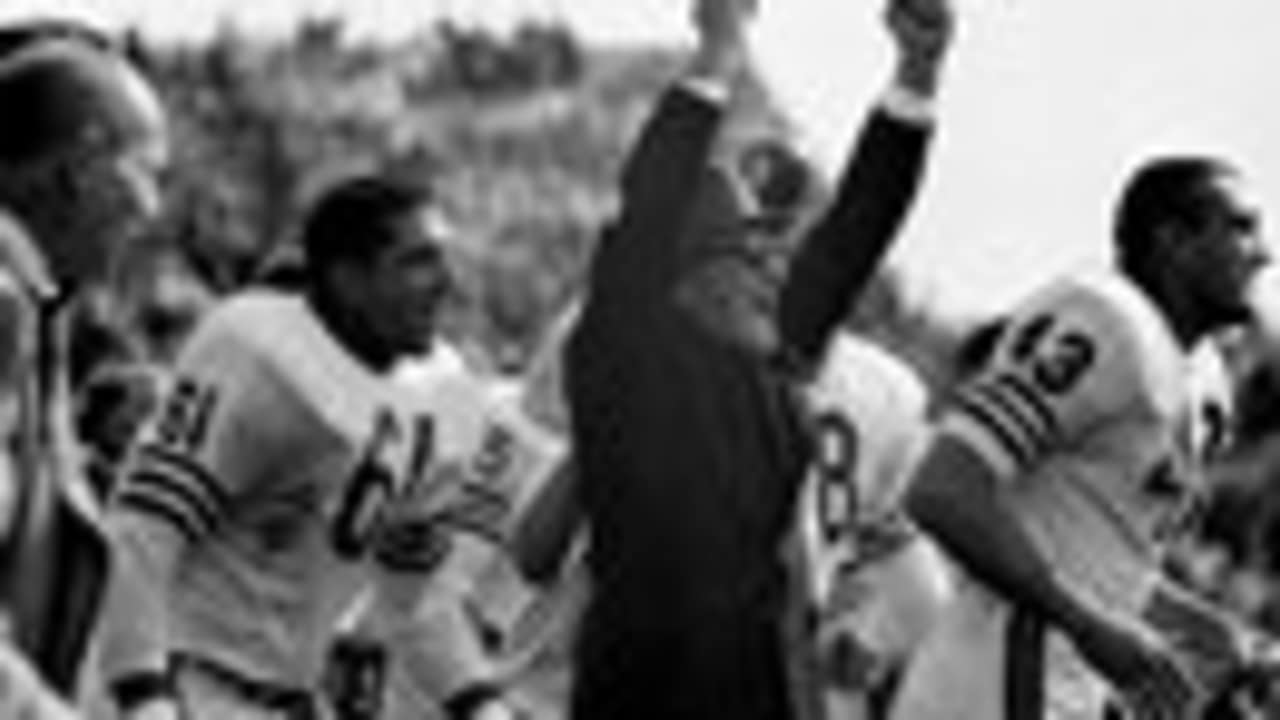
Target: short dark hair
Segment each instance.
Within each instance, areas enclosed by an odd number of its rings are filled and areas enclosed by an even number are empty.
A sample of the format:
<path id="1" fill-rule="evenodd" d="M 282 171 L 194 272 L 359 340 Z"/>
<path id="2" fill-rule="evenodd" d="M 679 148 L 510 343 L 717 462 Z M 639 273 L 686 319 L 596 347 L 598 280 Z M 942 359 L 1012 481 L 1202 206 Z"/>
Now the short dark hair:
<path id="1" fill-rule="evenodd" d="M 1210 183 L 1217 178 L 1237 172 L 1233 166 L 1219 158 L 1192 155 L 1164 157 L 1147 162 L 1136 171 L 1122 194 L 1116 210 L 1114 239 L 1121 268 L 1132 274 L 1139 272 L 1153 250 L 1157 228 L 1169 221 L 1192 225 L 1201 222 Z"/>
<path id="2" fill-rule="evenodd" d="M 336 263 L 370 260 L 396 239 L 397 223 L 407 215 L 436 202 L 437 194 L 430 183 L 417 181 L 398 176 L 360 175 L 340 181 L 321 194 L 304 221 L 301 240 L 307 269 L 319 271 L 331 267 Z"/>

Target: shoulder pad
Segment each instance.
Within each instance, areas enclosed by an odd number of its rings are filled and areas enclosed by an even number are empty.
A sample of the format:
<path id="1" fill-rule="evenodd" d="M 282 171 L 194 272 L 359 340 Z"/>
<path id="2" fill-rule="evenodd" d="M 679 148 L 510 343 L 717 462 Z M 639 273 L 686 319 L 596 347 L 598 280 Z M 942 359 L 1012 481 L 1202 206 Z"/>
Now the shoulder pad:
<path id="1" fill-rule="evenodd" d="M 873 412 L 893 412 L 906 415 L 924 415 L 928 399 L 928 391 L 924 382 L 916 370 L 904 360 L 877 344 L 852 333 L 842 332 L 833 339 L 810 387 L 809 394 L 815 403 L 829 403 L 838 402 L 871 408 Z"/>
<path id="2" fill-rule="evenodd" d="M 229 357 L 234 364 L 256 368 L 264 378 L 285 388 L 331 424 L 341 428 L 369 417 L 375 407 L 387 402 L 390 391 L 385 379 L 360 363 L 328 334 L 301 296 L 271 291 L 253 291 L 226 300 L 204 318 L 179 359 L 201 357 L 208 363 Z"/>

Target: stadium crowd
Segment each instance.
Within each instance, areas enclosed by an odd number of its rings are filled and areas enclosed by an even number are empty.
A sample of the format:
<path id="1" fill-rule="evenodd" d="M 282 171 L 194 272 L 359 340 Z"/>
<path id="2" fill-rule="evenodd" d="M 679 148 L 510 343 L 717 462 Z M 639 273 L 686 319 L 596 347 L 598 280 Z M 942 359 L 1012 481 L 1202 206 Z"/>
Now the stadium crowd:
<path id="1" fill-rule="evenodd" d="M 933 136 L 946 130 L 945 76 L 957 22 L 949 0 L 885 0 L 882 20 L 895 52 L 880 97 L 857 118 L 858 139 L 830 188 L 783 136 L 762 136 L 735 115 L 750 78 L 755 0 L 688 0 L 696 47 L 656 100 L 617 177 L 619 209 L 601 228 L 581 283 L 519 372 L 506 374 L 456 318 L 465 231 L 439 175 L 398 166 L 344 175 L 320 189 L 297 221 L 299 243 L 226 296 L 196 294 L 175 311 L 142 318 L 142 335 L 117 330 L 114 288 L 127 244 L 161 214 L 173 122 L 145 69 L 117 40 L 72 21 L 37 21 L 0 28 L 0 549 L 0 719 L 240 720 L 514 719 L 957 720 L 1280 718 L 1280 506 L 1258 459 L 1275 453 L 1275 349 L 1269 254 L 1245 159 L 1191 154 L 1152 157 L 1131 172 L 1115 202 L 1109 270 L 1064 276 L 969 332 L 946 358 L 948 383 L 940 388 L 900 356 L 849 329 L 849 320 L 927 183 Z"/>

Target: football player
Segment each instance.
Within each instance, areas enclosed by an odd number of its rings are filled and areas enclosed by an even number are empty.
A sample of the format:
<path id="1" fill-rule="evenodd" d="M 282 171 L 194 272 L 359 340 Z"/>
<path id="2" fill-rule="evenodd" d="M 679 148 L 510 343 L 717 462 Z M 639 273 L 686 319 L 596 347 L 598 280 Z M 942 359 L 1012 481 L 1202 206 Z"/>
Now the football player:
<path id="1" fill-rule="evenodd" d="M 1024 718 L 1098 717 L 1108 683 L 1134 718 L 1193 718 L 1207 678 L 1194 676 L 1185 655 L 1158 634 L 1149 616 L 1161 581 L 1159 560 L 1167 541 L 1182 529 L 1189 505 L 1203 489 L 1200 468 L 1212 430 L 1222 362 L 1208 341 L 1214 332 L 1249 319 L 1248 287 L 1268 258 L 1260 239 L 1258 208 L 1236 168 L 1214 157 L 1157 158 L 1137 170 L 1124 191 L 1115 216 L 1116 270 L 1068 277 L 1035 294 L 1013 314 L 990 363 L 947 404 L 907 493 L 907 507 L 916 521 L 968 574 L 910 666 L 892 716 L 899 720 L 1020 720 Z M 1181 603 L 1188 613 L 1204 609 Z"/>
<path id="2" fill-rule="evenodd" d="M 469 590 L 458 598 L 467 624 L 478 632 L 502 679 L 517 680 L 541 648 L 541 634 L 524 630 L 544 605 L 544 599 L 519 576 L 507 551 L 510 530 L 529 498 L 564 461 L 566 450 L 563 439 L 526 413 L 524 382 L 514 384 L 471 368 L 448 344 L 442 343 L 426 362 L 408 364 L 402 368 L 400 380 L 421 391 L 447 384 L 454 386 L 455 425 L 470 428 L 482 450 L 475 476 L 499 497 L 509 514 L 495 525 L 502 528 L 500 543 L 476 538 L 460 539 L 459 544 L 468 544 L 469 562 L 453 562 L 453 571 L 469 574 Z M 389 667 L 383 720 L 422 718 L 438 702 L 408 674 Z M 365 625 L 374 620 L 364 606 L 347 619 L 344 641 L 358 648 L 374 644 L 362 632 Z M 359 659 L 361 653 L 357 650 L 346 654 Z"/>
<path id="3" fill-rule="evenodd" d="M 844 720 L 878 717 L 879 697 L 888 695 L 894 675 L 926 632 L 950 593 L 949 571 L 938 552 L 909 525 L 899 503 L 907 474 L 918 455 L 927 426 L 928 390 L 914 370 L 899 358 L 871 342 L 848 332 L 836 337 L 814 382 L 805 390 L 814 424 L 816 450 L 810 476 L 800 496 L 797 525 L 802 555 L 799 567 L 805 578 L 806 636 L 816 652 L 815 680 L 821 695 L 821 717 Z"/>
<path id="4" fill-rule="evenodd" d="M 302 293 L 252 292 L 228 300 L 203 321 L 176 361 L 174 388 L 135 450 L 108 521 L 119 559 L 103 641 L 104 672 L 126 718 L 316 718 L 317 696 L 337 620 L 364 591 L 369 605 L 367 632 L 393 650 L 393 659 L 454 718 L 498 720 L 514 713 L 478 640 L 459 614 L 468 573 L 451 569 L 455 562 L 468 563 L 465 538 L 496 535 L 506 507 L 485 481 L 492 459 L 459 408 L 470 407 L 456 383 L 434 383 L 417 393 L 392 380 L 398 359 L 431 351 L 439 310 L 452 285 L 443 254 L 456 237 L 443 203 L 431 186 L 365 175 L 338 183 L 321 196 L 304 223 L 305 281 Z"/>

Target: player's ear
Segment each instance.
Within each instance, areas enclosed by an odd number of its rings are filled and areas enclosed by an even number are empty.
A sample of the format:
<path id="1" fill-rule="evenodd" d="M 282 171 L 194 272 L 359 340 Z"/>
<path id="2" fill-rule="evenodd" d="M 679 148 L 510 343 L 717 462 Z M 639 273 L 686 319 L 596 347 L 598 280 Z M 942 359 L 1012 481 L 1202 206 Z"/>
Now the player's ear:
<path id="1" fill-rule="evenodd" d="M 1192 248 L 1189 236 L 1192 231 L 1183 223 L 1172 219 L 1168 219 L 1161 222 L 1151 230 L 1153 239 L 1148 259 L 1148 263 L 1153 270 L 1173 264 L 1182 264 Z"/>
<path id="2" fill-rule="evenodd" d="M 60 203 L 64 203 L 69 207 L 75 207 L 84 200 L 85 189 L 81 174 L 71 162 L 55 161 L 48 168 L 47 182 L 51 191 L 50 195 Z"/>

